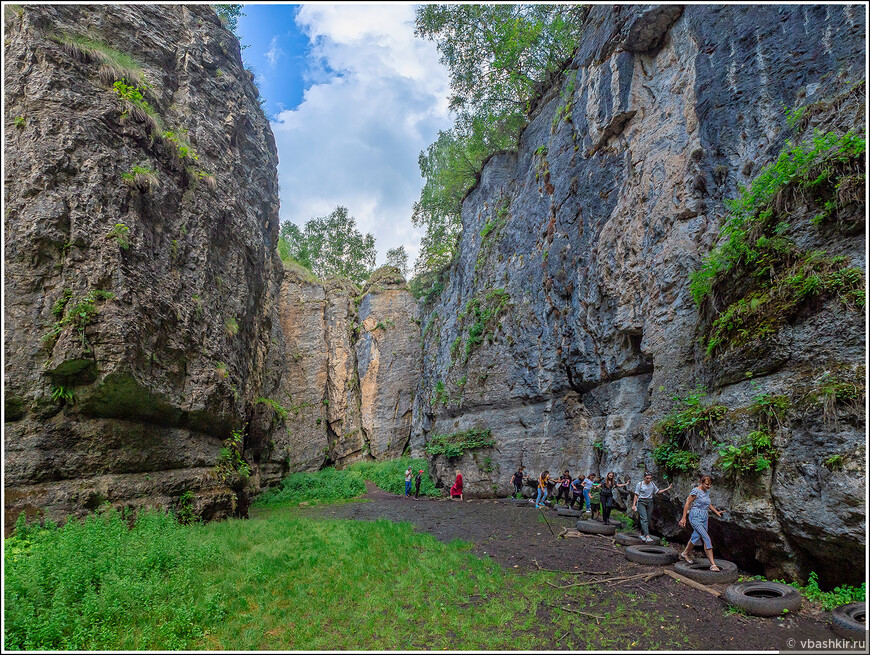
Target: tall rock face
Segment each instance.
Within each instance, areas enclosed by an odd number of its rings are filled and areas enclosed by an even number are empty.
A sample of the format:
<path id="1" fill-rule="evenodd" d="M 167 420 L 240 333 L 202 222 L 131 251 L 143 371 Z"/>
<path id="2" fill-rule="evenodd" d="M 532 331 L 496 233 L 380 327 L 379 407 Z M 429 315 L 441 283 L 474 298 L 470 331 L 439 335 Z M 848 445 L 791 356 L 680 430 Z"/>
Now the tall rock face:
<path id="1" fill-rule="evenodd" d="M 508 492 L 510 474 L 522 463 L 529 472 L 617 472 L 637 482 L 645 469 L 671 476 L 675 489 L 658 498 L 655 528 L 671 538 L 687 536 L 676 525 L 698 472 L 714 473 L 713 504 L 729 509 L 728 521 L 710 521 L 718 552 L 749 570 L 800 579 L 815 569 L 825 584 L 863 580 L 866 471 L 864 445 L 864 156 L 829 157 L 805 185 L 788 184 L 764 206 L 757 233 L 742 236 L 772 253 L 779 243 L 784 271 L 741 260 L 695 303 L 688 280 L 715 248 L 730 212 L 726 202 L 765 174 L 763 169 L 798 142 L 813 150 L 813 135 L 839 144 L 850 130 L 864 140 L 864 12 L 849 6 L 715 6 L 596 7 L 591 11 L 581 46 L 563 80 L 540 99 L 515 152 L 493 155 L 463 205 L 463 233 L 441 297 L 422 312 L 424 365 L 414 409 L 412 453 L 420 454 L 431 437 L 471 429 L 491 429 L 496 445 L 435 466 L 440 485 L 451 485 L 455 468 L 462 470 L 469 497 Z M 709 405 L 708 418 L 670 443 L 665 418 L 681 411 L 698 412 Z M 751 466 L 728 466 L 728 445 L 751 458 Z M 667 458 L 670 450 L 683 452 L 687 465 Z"/>
<path id="2" fill-rule="evenodd" d="M 238 43 L 209 6 L 131 5 L 27 6 L 7 9 L 4 82 L 6 106 L 5 177 L 5 501 L 7 523 L 40 509 L 53 518 L 85 512 L 107 501 L 117 505 L 178 505 L 183 494 L 205 518 L 230 514 L 240 499 L 227 482 L 210 474 L 232 429 L 258 428 L 257 398 L 271 395 L 281 376 L 275 345 L 284 350 L 275 304 L 283 272 L 276 253 L 278 197 L 275 144 L 250 73 L 243 68 Z"/>
<path id="3" fill-rule="evenodd" d="M 277 303 L 285 342 L 283 360 L 284 376 L 275 396 L 260 401 L 274 410 L 275 429 L 262 437 L 270 440 L 265 457 L 258 460 L 262 483 L 270 483 L 286 472 L 319 470 L 325 466 L 342 466 L 362 460 L 384 460 L 401 456 L 410 440 L 412 397 L 419 379 L 420 361 L 420 331 L 416 303 L 398 269 L 387 267 L 375 271 L 362 289 L 350 282 L 336 278 L 316 279 L 305 269 L 288 267 Z"/>

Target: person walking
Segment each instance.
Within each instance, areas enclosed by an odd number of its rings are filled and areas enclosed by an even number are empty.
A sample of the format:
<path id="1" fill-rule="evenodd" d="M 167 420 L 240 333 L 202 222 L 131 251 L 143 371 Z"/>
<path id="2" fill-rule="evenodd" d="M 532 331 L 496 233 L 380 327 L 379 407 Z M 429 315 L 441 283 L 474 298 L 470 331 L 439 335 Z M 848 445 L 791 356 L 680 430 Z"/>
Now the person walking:
<path id="1" fill-rule="evenodd" d="M 678 523 L 680 527 L 685 527 L 687 518 L 693 529 L 690 539 L 685 548 L 680 554 L 680 558 L 689 563 L 694 563 L 690 553 L 699 542 L 703 542 L 705 553 L 710 563 L 710 570 L 716 572 L 720 571 L 714 560 L 712 543 L 708 531 L 708 519 L 709 511 L 713 511 L 718 517 L 722 518 L 722 512 L 713 506 L 709 496 L 709 492 L 712 486 L 712 478 L 708 475 L 702 475 L 700 484 L 691 491 L 684 506 L 682 517 Z"/>
<path id="2" fill-rule="evenodd" d="M 414 479 L 415 488 L 414 499 L 418 501 L 422 478 L 423 470 L 419 470 Z"/>
<path id="3" fill-rule="evenodd" d="M 557 489 L 556 497 L 554 501 L 556 505 L 561 497 L 566 508 L 569 506 L 571 498 L 570 486 L 572 481 L 569 471 L 566 470 L 560 478 L 556 481 Z"/>
<path id="4" fill-rule="evenodd" d="M 652 481 L 652 473 L 645 472 L 642 481 L 638 482 L 635 489 L 634 503 L 632 509 L 639 513 L 641 528 L 641 539 L 646 542 L 654 541 L 649 534 L 649 523 L 652 516 L 654 501 L 654 495 L 657 493 L 663 493 L 669 490 L 673 486 L 672 483 L 665 489 L 659 489 L 656 484 Z"/>
<path id="5" fill-rule="evenodd" d="M 572 498 L 570 508 L 573 509 L 575 501 L 577 503 L 580 511 L 584 510 L 583 489 L 583 478 L 578 474 L 578 477 L 572 481 L 570 488 L 572 493 Z"/>
<path id="6" fill-rule="evenodd" d="M 412 484 L 412 468 L 410 464 L 405 472 L 405 493 L 404 495 L 406 498 L 410 496 Z"/>
<path id="7" fill-rule="evenodd" d="M 461 474 L 459 470 L 456 470 L 456 478 L 454 483 L 450 490 L 451 499 L 458 498 L 460 501 L 464 501 L 463 494 L 463 479 Z"/>
<path id="8" fill-rule="evenodd" d="M 589 473 L 582 483 L 583 489 L 583 496 L 587 507 L 587 511 L 592 511 L 591 491 L 597 483 L 595 482 L 596 474 L 594 473 Z"/>
<path id="9" fill-rule="evenodd" d="M 514 487 L 514 493 L 512 494 L 512 498 L 522 498 L 522 489 L 523 481 L 529 477 L 524 475 L 524 467 L 520 466 L 516 472 L 513 475 L 511 479 L 511 483 Z"/>
<path id="10" fill-rule="evenodd" d="M 607 474 L 605 479 L 600 488 L 601 507 L 603 523 L 609 525 L 609 520 L 611 512 L 615 505 L 614 495 L 618 487 L 626 487 L 630 482 L 621 483 L 617 483 L 615 477 L 615 473 L 611 471 Z"/>
<path id="11" fill-rule="evenodd" d="M 538 479 L 538 490 L 536 502 L 536 508 L 543 508 L 548 493 L 547 486 L 550 480 L 549 477 L 549 471 L 544 471 Z"/>

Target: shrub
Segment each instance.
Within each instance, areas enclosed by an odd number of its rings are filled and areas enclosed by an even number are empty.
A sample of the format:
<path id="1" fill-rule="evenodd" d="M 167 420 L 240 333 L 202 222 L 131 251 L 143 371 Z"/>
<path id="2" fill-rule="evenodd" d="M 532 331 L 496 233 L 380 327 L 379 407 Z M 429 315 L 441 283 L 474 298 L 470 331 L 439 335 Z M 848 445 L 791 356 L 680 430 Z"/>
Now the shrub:
<path id="1" fill-rule="evenodd" d="M 682 409 L 673 412 L 654 424 L 652 430 L 653 438 L 659 442 L 652 454 L 656 464 L 668 471 L 687 473 L 697 468 L 699 459 L 696 453 L 707 443 L 711 435 L 714 424 L 723 418 L 728 409 L 721 405 L 704 405 L 702 400 L 707 394 L 699 387 L 695 392 L 689 394 L 684 398 L 674 395 L 673 399 Z"/>
<path id="2" fill-rule="evenodd" d="M 106 236 L 106 238 L 115 238 L 120 248 L 126 250 L 130 248 L 130 243 L 127 237 L 127 233 L 129 232 L 129 228 L 124 223 L 117 223 L 113 228 Z"/>
<path id="3" fill-rule="evenodd" d="M 449 458 L 459 457 L 464 453 L 473 449 L 491 447 L 496 445 L 495 439 L 491 435 L 491 429 L 482 430 L 474 428 L 464 431 L 442 435 L 433 435 L 429 440 L 425 449 L 426 453 L 431 456 L 443 455 Z"/>
<path id="4" fill-rule="evenodd" d="M 724 471 L 735 474 L 756 474 L 769 469 L 778 456 L 778 451 L 774 448 L 771 434 L 764 430 L 755 430 L 748 435 L 735 445 L 724 445 L 720 448 L 718 464 Z"/>
<path id="5" fill-rule="evenodd" d="M 223 483 L 231 483 L 238 479 L 245 480 L 251 475 L 251 466 L 244 460 L 243 449 L 244 434 L 239 430 L 233 430 L 231 437 L 224 441 L 219 453 L 217 462 L 210 472 L 213 477 Z"/>

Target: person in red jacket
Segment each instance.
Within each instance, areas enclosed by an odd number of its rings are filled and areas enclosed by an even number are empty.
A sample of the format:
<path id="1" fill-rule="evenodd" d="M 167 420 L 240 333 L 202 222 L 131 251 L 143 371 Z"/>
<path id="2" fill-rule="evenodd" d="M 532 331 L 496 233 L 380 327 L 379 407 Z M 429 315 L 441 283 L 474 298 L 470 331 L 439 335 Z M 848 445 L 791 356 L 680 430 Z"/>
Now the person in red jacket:
<path id="1" fill-rule="evenodd" d="M 458 469 L 456 472 L 456 479 L 453 485 L 450 490 L 451 499 L 458 497 L 460 501 L 464 500 L 463 495 L 463 479 L 461 474 Z"/>

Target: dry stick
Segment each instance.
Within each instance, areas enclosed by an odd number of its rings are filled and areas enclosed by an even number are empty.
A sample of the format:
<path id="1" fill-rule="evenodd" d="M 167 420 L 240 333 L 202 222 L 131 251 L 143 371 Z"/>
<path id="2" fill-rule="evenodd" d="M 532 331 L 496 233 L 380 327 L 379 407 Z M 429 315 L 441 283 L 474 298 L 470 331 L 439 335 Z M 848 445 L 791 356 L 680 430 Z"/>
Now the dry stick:
<path id="1" fill-rule="evenodd" d="M 662 572 L 658 571 L 656 572 L 646 573 L 630 576 L 623 576 L 598 580 L 588 581 L 569 584 L 565 586 L 559 586 L 546 581 L 548 585 L 557 589 L 565 589 L 576 586 L 584 586 L 594 584 L 599 584 L 615 582 L 622 582 L 642 578 L 647 582 L 663 574 Z"/>
<path id="2" fill-rule="evenodd" d="M 578 571 L 565 571 L 545 569 L 541 568 L 540 564 L 535 560 L 533 561 L 539 570 L 547 572 L 552 572 L 556 573 L 578 575 L 582 574 L 595 575 L 607 575 L 611 572 L 607 571 L 600 572 Z"/>
<path id="3" fill-rule="evenodd" d="M 720 592 L 704 585 L 688 579 L 668 569 L 664 569 L 664 573 L 678 581 L 696 589 L 707 592 L 717 597 L 721 596 Z"/>
<path id="4" fill-rule="evenodd" d="M 560 607 L 559 609 L 565 611 L 579 614 L 592 617 L 596 619 L 596 623 L 598 620 L 602 620 L 606 617 L 603 617 L 589 613 L 577 610 L 571 609 L 567 607 Z M 551 607 L 556 607 L 555 605 L 551 605 Z"/>

